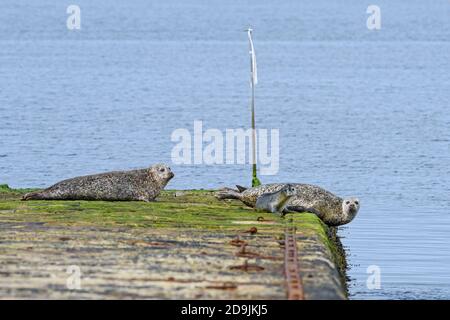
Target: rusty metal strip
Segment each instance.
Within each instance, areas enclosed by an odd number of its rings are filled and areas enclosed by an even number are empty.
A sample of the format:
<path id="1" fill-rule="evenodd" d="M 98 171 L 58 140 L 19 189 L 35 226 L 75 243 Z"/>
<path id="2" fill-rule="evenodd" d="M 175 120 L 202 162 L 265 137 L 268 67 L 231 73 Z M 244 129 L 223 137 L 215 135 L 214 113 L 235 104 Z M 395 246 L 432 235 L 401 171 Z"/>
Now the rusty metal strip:
<path id="1" fill-rule="evenodd" d="M 285 272 L 288 300 L 304 300 L 304 294 L 302 280 L 299 273 L 300 269 L 298 263 L 296 235 L 296 228 L 293 224 L 292 218 L 290 219 L 286 226 L 285 233 Z"/>

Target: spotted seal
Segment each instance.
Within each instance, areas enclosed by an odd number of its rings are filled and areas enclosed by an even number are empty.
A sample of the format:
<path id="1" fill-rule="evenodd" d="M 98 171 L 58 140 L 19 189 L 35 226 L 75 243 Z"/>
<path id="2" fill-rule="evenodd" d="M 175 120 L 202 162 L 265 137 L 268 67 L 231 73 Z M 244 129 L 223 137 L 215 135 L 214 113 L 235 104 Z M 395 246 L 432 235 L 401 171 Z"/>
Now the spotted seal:
<path id="1" fill-rule="evenodd" d="M 356 215 L 360 207 L 360 201 L 356 198 L 341 198 L 322 188 L 314 185 L 306 184 L 290 183 L 295 190 L 295 195 L 290 200 L 285 209 L 285 212 L 311 212 L 315 214 L 328 225 L 333 226 L 337 226 L 346 224 L 352 221 Z M 238 190 L 227 188 L 223 188 L 216 193 L 217 199 L 237 199 L 241 201 L 245 204 L 251 207 L 255 207 L 257 200 L 262 194 L 271 193 L 278 191 L 288 184 L 284 183 L 275 183 L 262 185 L 248 189 L 238 186 Z"/>
<path id="2" fill-rule="evenodd" d="M 23 196 L 22 200 L 95 200 L 118 201 L 128 201 L 137 200 L 149 202 L 155 199 L 160 193 L 174 175 L 169 167 L 163 164 L 156 164 L 149 168 L 126 171 L 117 171 L 91 175 L 72 178 L 60 182 L 46 189 L 40 191 L 28 193 Z"/>
<path id="3" fill-rule="evenodd" d="M 275 213 L 283 213 L 283 212 L 291 197 L 295 195 L 295 190 L 293 186 L 288 184 L 276 192 L 262 194 L 257 200 L 255 204 L 255 209 L 268 212 Z"/>

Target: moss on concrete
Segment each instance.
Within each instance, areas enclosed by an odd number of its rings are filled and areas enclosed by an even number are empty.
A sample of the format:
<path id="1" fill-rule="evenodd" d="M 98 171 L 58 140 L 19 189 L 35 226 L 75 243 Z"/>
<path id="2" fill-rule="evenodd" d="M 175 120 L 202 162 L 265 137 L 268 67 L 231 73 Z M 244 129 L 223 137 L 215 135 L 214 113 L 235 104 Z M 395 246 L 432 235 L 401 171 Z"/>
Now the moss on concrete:
<path id="1" fill-rule="evenodd" d="M 142 202 L 71 201 L 20 201 L 21 195 L 34 189 L 12 189 L 5 185 L 0 185 L 0 224 L 11 224 L 28 226 L 38 224 L 61 230 L 78 230 L 85 227 L 109 230 L 114 230 L 118 227 L 133 230 L 154 230 L 152 232 L 190 232 L 206 232 L 230 236 L 243 233 L 251 227 L 257 227 L 258 233 L 261 239 L 268 238 L 276 240 L 282 239 L 286 225 L 287 219 L 268 213 L 257 212 L 235 200 L 217 201 L 212 190 L 164 190 L 157 201 L 148 203 Z M 318 251 L 338 266 L 343 280 L 345 265 L 345 260 L 337 239 L 332 237 L 333 232 L 313 214 L 304 213 L 288 215 L 296 227 L 301 239 L 305 239 L 314 244 L 320 244 Z M 314 254 L 314 248 L 309 246 L 307 251 L 309 260 Z M 22 238 L 17 240 L 23 242 L 22 235 L 16 232 L 14 237 Z"/>
<path id="2" fill-rule="evenodd" d="M 1 191 L 0 212 L 11 211 L 8 215 L 8 220 L 18 222 L 40 222 L 64 225 L 86 225 L 163 228 L 173 228 L 230 229 L 236 228 L 236 221 L 255 221 L 258 216 L 277 224 L 282 224 L 282 220 L 272 215 L 264 213 L 258 213 L 235 202 L 220 202 L 214 198 L 212 191 L 164 191 L 157 201 L 148 203 L 142 202 L 72 201 L 21 201 L 20 198 L 24 191 L 10 189 L 5 192 Z M 262 223 L 260 229 L 271 228 L 272 224 Z"/>

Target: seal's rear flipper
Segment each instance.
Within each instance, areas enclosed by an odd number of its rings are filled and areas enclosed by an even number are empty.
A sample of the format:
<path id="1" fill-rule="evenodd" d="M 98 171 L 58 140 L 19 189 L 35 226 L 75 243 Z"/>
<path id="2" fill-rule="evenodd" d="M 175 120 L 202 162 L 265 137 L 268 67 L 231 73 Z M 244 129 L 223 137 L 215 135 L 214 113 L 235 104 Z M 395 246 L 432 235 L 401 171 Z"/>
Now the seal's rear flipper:
<path id="1" fill-rule="evenodd" d="M 30 200 L 41 200 L 42 198 L 42 196 L 40 192 L 38 191 L 34 192 L 32 192 L 26 193 L 26 194 L 22 196 L 21 200 L 23 201 Z"/>
<path id="2" fill-rule="evenodd" d="M 218 190 L 215 195 L 217 199 L 221 200 L 226 199 L 236 199 L 240 200 L 241 195 L 240 194 L 239 192 L 233 189 L 229 188 L 223 188 L 219 190 Z"/>
<path id="3" fill-rule="evenodd" d="M 244 191 L 248 189 L 244 187 L 239 185 L 236 185 L 237 188 L 239 192 L 243 192 Z"/>

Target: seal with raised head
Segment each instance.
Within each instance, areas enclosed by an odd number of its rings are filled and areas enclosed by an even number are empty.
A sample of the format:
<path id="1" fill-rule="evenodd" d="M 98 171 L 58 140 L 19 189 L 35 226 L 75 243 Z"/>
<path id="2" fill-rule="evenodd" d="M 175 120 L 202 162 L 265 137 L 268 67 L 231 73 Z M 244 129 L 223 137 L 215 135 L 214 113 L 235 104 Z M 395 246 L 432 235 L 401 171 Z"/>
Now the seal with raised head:
<path id="1" fill-rule="evenodd" d="M 274 213 L 278 213 L 282 214 L 285 208 L 292 196 L 296 195 L 294 187 L 288 184 L 276 192 L 266 193 L 262 194 L 257 200 L 255 204 L 255 209 L 268 212 Z"/>
<path id="2" fill-rule="evenodd" d="M 322 221 L 331 226 L 337 226 L 346 224 L 352 221 L 360 208 L 360 204 L 358 198 L 341 198 L 322 188 L 314 185 L 307 184 L 289 183 L 295 190 L 295 195 L 289 201 L 285 208 L 285 212 L 310 212 L 316 214 Z M 237 185 L 238 190 L 227 188 L 223 188 L 216 193 L 217 199 L 237 199 L 241 201 L 245 204 L 251 207 L 255 207 L 256 201 L 262 194 L 271 193 L 278 191 L 288 184 L 284 183 L 274 183 L 246 189 Z"/>
<path id="3" fill-rule="evenodd" d="M 163 164 L 156 164 L 149 168 L 126 171 L 117 171 L 78 177 L 64 180 L 44 190 L 28 193 L 23 196 L 22 200 L 95 200 L 118 201 L 130 201 L 137 200 L 149 202 L 155 199 L 160 193 L 174 175 L 169 167 Z"/>

